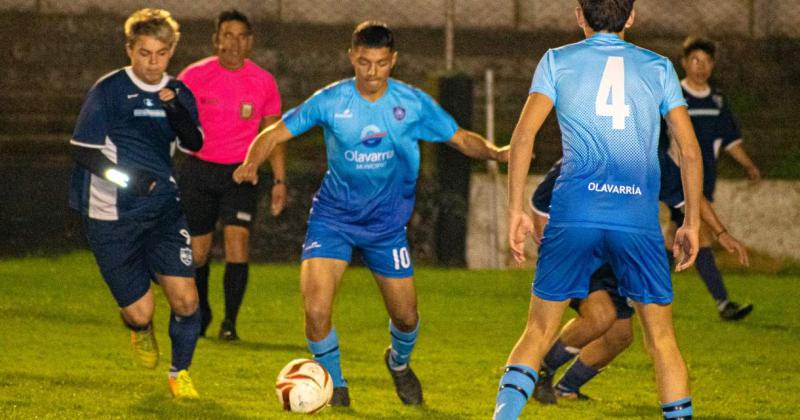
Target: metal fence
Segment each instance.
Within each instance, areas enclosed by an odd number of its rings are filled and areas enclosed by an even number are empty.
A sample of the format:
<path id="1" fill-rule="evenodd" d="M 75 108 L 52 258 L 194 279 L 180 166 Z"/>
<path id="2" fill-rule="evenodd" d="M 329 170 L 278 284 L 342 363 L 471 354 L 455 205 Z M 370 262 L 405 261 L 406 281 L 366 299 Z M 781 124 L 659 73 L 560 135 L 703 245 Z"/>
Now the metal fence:
<path id="1" fill-rule="evenodd" d="M 383 19 L 398 27 L 442 27 L 445 23 L 448 0 L 163 0 L 150 1 L 132 0 L 117 0 L 112 2 L 104 0 L 0 0 L 0 10 L 32 11 L 51 14 L 77 14 L 100 11 L 123 15 L 143 6 L 167 8 L 178 18 L 191 19 L 210 18 L 223 8 L 235 7 L 257 19 L 274 20 L 282 22 L 307 22 L 321 24 L 350 24 L 366 19 Z M 800 38 L 800 0 L 639 0 L 635 3 L 639 22 L 636 29 L 668 36 L 699 32 L 718 36 L 779 37 Z M 576 0 L 454 0 L 455 16 L 458 28 L 501 28 L 530 31 L 543 30 L 565 31 L 575 29 L 575 19 L 572 12 L 577 4 Z"/>

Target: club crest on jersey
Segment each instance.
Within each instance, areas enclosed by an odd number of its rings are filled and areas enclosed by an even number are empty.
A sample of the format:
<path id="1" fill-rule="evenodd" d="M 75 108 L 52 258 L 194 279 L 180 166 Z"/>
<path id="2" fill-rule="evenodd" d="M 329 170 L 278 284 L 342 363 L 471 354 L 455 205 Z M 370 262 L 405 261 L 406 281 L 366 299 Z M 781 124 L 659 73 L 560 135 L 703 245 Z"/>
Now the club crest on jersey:
<path id="1" fill-rule="evenodd" d="M 144 102 L 145 106 L 149 107 L 153 107 L 154 106 L 154 102 L 153 100 L 149 98 L 145 98 L 143 102 Z"/>
<path id="2" fill-rule="evenodd" d="M 360 143 L 367 147 L 375 147 L 379 145 L 384 137 L 388 134 L 384 131 L 382 132 L 377 126 L 373 125 L 368 125 L 362 129 L 360 137 Z"/>
<path id="3" fill-rule="evenodd" d="M 401 121 L 405 118 L 406 114 L 406 110 L 403 107 L 399 106 L 395 106 L 393 109 L 393 113 L 396 120 Z"/>
<path id="4" fill-rule="evenodd" d="M 240 108 L 240 118 L 245 119 L 249 119 L 251 118 L 253 114 L 253 110 L 254 106 L 253 103 L 247 102 L 242 102 Z"/>
<path id="5" fill-rule="evenodd" d="M 183 264 L 189 267 L 192 263 L 192 251 L 190 247 L 184 247 L 180 249 L 180 259 Z"/>

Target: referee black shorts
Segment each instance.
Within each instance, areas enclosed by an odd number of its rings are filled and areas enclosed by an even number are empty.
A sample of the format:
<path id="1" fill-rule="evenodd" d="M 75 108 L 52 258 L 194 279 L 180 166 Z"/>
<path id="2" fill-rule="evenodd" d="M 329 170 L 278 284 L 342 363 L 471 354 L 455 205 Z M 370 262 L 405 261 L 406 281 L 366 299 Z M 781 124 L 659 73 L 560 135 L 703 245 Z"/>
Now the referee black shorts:
<path id="1" fill-rule="evenodd" d="M 231 176 L 239 164 L 219 164 L 201 160 L 190 156 L 184 161 L 179 170 L 178 179 L 184 211 L 187 217 L 190 234 L 194 236 L 203 235 L 214 231 L 218 219 L 225 225 L 238 225 L 249 229 L 256 214 L 259 191 L 257 187 L 249 183 L 236 184 Z"/>

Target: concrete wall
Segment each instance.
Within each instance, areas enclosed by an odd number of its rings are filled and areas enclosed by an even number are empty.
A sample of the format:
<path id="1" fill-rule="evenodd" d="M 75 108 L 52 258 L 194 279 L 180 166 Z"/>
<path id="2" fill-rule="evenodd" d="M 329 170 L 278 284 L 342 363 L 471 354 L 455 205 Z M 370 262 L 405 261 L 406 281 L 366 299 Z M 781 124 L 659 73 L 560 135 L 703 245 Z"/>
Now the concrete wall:
<path id="1" fill-rule="evenodd" d="M 800 261 L 800 249 L 797 245 L 800 232 L 800 182 L 764 180 L 755 186 L 747 181 L 731 180 L 719 180 L 715 196 L 715 209 L 728 230 L 751 250 L 775 257 L 787 257 Z M 505 176 L 493 177 L 486 174 L 474 174 L 471 180 L 470 205 L 468 217 L 467 262 L 469 268 L 498 268 L 515 266 L 508 249 L 507 230 L 507 180 Z M 525 196 L 530 197 L 534 188 L 541 180 L 542 176 L 529 176 Z M 536 256 L 536 247 L 530 240 L 526 248 L 529 259 L 527 266 L 532 266 Z"/>

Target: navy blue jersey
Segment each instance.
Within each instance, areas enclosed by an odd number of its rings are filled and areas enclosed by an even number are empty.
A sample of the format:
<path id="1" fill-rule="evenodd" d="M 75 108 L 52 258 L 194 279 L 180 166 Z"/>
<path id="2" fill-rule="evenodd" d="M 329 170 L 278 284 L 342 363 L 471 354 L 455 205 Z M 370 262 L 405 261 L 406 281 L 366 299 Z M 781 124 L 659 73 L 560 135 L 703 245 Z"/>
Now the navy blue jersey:
<path id="1" fill-rule="evenodd" d="M 311 219 L 321 219 L 327 223 L 358 227 L 373 232 L 383 232 L 395 230 L 406 225 L 413 210 L 420 158 L 418 141 L 447 142 L 459 130 L 455 120 L 425 92 L 394 79 L 389 79 L 387 88 L 382 97 L 373 102 L 365 100 L 355 87 L 355 80 L 351 78 L 337 82 L 317 92 L 305 102 L 284 114 L 283 121 L 292 135 L 297 136 L 318 125 L 322 126 L 327 153 L 328 170 L 312 203 Z"/>
<path id="2" fill-rule="evenodd" d="M 562 134 L 563 164 L 561 175 L 557 178 L 552 200 L 551 225 L 559 226 L 590 227 L 631 232 L 660 232 L 658 213 L 659 169 L 657 151 L 661 117 L 677 107 L 686 106 L 674 68 L 667 58 L 629 43 L 613 34 L 599 33 L 581 42 L 549 50 L 538 64 L 529 93 L 538 93 L 549 97 L 554 105 Z"/>
<path id="3" fill-rule="evenodd" d="M 703 188 L 704 194 L 709 201 L 713 201 L 713 195 L 716 179 L 716 161 L 719 155 L 720 149 L 728 149 L 741 141 L 741 134 L 738 126 L 722 94 L 717 90 L 713 88 L 706 92 L 697 92 L 687 88 L 685 81 L 681 86 L 688 106 L 688 111 L 698 139 L 702 157 L 704 173 Z"/>
<path id="4" fill-rule="evenodd" d="M 555 188 L 556 181 L 561 171 L 561 158 L 550 169 L 535 190 L 531 198 L 531 207 L 533 211 L 543 216 L 548 216 L 550 211 L 550 206 L 552 198 L 553 189 Z"/>
<path id="5" fill-rule="evenodd" d="M 111 220 L 156 215 L 165 203 L 175 203 L 178 199 L 177 186 L 173 177 L 172 156 L 176 142 L 176 134 L 170 125 L 157 93 L 164 87 L 171 87 L 177 94 L 178 100 L 188 110 L 197 124 L 198 116 L 195 100 L 191 92 L 183 83 L 165 75 L 157 86 L 146 84 L 137 78 L 129 66 L 110 73 L 102 78 L 91 88 L 83 105 L 70 143 L 78 146 L 98 149 L 110 160 L 122 168 L 149 172 L 157 178 L 156 188 L 148 196 L 136 196 L 134 191 L 123 189 L 77 165 L 74 169 L 70 194 L 70 206 L 92 219 Z"/>

